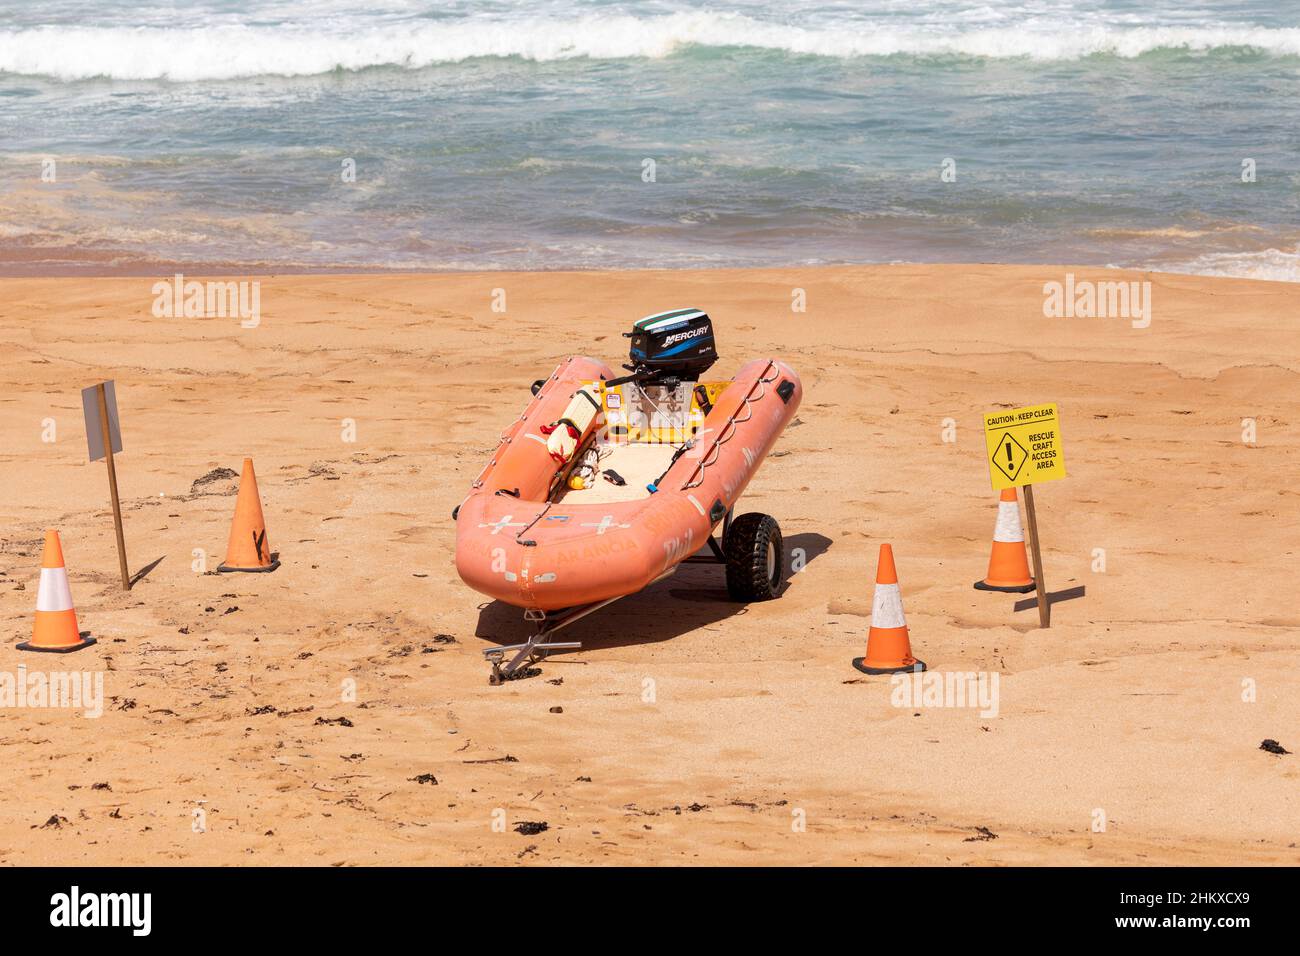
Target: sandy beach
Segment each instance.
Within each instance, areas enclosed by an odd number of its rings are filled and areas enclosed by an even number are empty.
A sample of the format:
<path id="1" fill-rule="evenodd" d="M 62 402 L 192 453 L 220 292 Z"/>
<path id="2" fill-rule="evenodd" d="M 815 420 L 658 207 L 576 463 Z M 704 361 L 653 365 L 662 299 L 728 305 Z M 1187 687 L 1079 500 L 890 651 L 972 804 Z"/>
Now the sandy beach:
<path id="1" fill-rule="evenodd" d="M 1300 864 L 1300 757 L 1261 751 L 1264 738 L 1300 752 L 1300 624 L 1294 575 L 1300 530 L 1300 285 L 1063 266 L 950 265 L 703 271 L 260 276 L 261 322 L 153 316 L 153 277 L 0 279 L 0 347 L 3 351 L 0 607 L 8 637 L 1 668 L 104 670 L 104 716 L 32 708 L 0 710 L 0 751 L 10 772 L 0 811 L 0 862 L 7 864 Z M 720 569 L 696 565 L 573 626 L 584 649 L 542 662 L 539 676 L 492 688 L 482 650 L 528 633 L 517 609 L 486 603 L 455 575 L 451 513 L 536 380 L 571 353 L 624 361 L 623 331 L 640 315 L 690 304 L 714 316 L 724 376 L 752 357 L 781 356 L 802 374 L 806 400 L 737 509 L 771 512 L 807 561 L 778 600 L 744 607 L 727 601 Z M 980 593 L 995 516 L 980 420 L 986 410 L 1059 402 L 1069 478 L 1037 489 L 1048 588 L 1086 592 L 1056 605 L 1048 631 L 1018 596 Z M 865 645 L 877 546 L 893 544 L 914 651 L 936 671 L 998 672 L 999 713 L 892 706 L 888 678 L 866 678 L 849 665 Z M 68 656 L 20 654 L 13 646 L 30 635 L 44 528 L 59 529 L 81 626 L 100 643 Z M 117 458 L 131 571 L 151 567 L 128 594 L 120 591 L 104 464 L 87 462 L 80 389 L 115 379 L 125 448 Z M 218 576 L 235 501 L 233 480 L 195 481 L 253 457 L 278 572 Z M 1043 317 L 1043 284 L 1065 278 L 1151 282 L 1152 320 Z M 791 312 L 792 289 L 806 291 L 807 313 Z"/>

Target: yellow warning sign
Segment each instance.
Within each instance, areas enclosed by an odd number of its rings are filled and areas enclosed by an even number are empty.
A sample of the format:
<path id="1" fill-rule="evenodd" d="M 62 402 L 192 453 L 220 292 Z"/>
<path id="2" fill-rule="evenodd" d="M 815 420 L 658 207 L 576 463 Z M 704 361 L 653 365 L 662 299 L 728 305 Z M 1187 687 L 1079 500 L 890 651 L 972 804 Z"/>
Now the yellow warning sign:
<path id="1" fill-rule="evenodd" d="M 984 417 L 985 434 L 992 488 L 996 490 L 1054 480 L 1066 477 L 1058 412 L 1056 403 L 988 413 Z"/>

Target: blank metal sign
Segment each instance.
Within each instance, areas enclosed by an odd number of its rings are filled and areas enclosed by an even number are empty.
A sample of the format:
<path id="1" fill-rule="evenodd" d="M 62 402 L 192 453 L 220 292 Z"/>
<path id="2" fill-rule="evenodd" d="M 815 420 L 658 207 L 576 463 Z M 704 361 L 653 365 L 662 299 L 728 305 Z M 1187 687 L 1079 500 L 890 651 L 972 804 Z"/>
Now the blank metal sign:
<path id="1" fill-rule="evenodd" d="M 86 425 L 86 432 L 90 462 L 104 458 L 103 430 L 97 393 L 98 386 L 92 386 L 82 390 L 83 409 Z M 113 454 L 118 454 L 123 450 L 115 394 L 114 382 L 110 380 L 104 383 L 105 395 Z"/>

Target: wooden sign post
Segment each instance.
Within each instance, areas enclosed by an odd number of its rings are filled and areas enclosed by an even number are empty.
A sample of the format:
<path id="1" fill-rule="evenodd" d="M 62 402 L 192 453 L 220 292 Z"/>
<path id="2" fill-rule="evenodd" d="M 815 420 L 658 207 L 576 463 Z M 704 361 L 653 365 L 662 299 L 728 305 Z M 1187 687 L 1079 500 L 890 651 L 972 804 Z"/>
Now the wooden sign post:
<path id="1" fill-rule="evenodd" d="M 1057 405 L 1050 404 L 985 414 L 984 421 L 991 481 L 995 492 L 1010 487 L 1023 487 L 1037 598 L 1040 627 L 1050 627 L 1050 602 L 1044 574 L 1033 488 L 1032 484 L 1066 477 Z"/>
<path id="2" fill-rule="evenodd" d="M 82 390 L 83 410 L 86 424 L 89 455 L 92 462 L 102 457 L 106 460 L 122 586 L 124 590 L 130 590 L 131 584 L 125 550 L 124 535 L 114 458 L 114 451 L 121 451 L 122 447 L 114 384 L 111 380 Z"/>
<path id="3" fill-rule="evenodd" d="M 1044 577 L 1033 491 L 1033 485 L 1025 485 L 1024 496 L 1036 587 L 1040 628 L 1050 628 L 1050 604 L 1048 600 L 1048 589 Z"/>

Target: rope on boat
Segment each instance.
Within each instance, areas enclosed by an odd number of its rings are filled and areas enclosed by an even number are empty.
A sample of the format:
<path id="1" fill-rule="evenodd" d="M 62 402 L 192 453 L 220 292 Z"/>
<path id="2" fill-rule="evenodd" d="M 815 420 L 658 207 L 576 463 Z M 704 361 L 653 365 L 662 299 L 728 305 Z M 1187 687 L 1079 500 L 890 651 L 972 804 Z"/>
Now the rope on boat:
<path id="1" fill-rule="evenodd" d="M 527 421 L 529 411 L 535 406 L 540 403 L 550 388 L 552 382 L 558 380 L 560 372 L 564 365 L 573 362 L 570 356 L 566 361 L 557 367 L 546 381 L 545 385 L 535 394 L 516 420 L 516 424 Z M 472 483 L 472 489 L 479 489 L 483 487 L 486 474 L 497 464 L 498 455 L 502 446 L 511 443 L 511 438 L 508 430 L 499 436 L 498 444 L 494 450 L 491 459 Z"/>
<path id="2" fill-rule="evenodd" d="M 761 374 L 747 393 L 740 406 L 728 419 L 727 423 L 713 444 L 708 454 L 700 460 L 691 478 L 681 487 L 683 491 L 698 487 L 703 483 L 707 467 L 717 462 L 722 445 L 733 438 L 736 432 L 736 426 L 751 420 L 753 412 L 752 403 L 762 400 L 766 391 L 765 386 L 778 378 L 780 374 L 778 369 L 769 377 L 765 377 Z M 773 363 L 769 361 L 766 371 L 773 368 Z M 736 417 L 742 412 L 746 413 L 744 418 Z M 753 394 L 757 388 L 757 395 Z"/>

